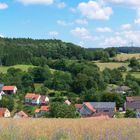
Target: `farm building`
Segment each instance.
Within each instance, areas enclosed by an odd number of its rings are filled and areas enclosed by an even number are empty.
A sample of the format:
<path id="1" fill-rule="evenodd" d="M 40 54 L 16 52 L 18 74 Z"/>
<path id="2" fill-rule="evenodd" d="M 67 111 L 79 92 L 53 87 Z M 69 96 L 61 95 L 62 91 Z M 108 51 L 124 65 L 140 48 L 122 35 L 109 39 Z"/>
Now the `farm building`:
<path id="1" fill-rule="evenodd" d="M 113 117 L 115 112 L 116 112 L 116 103 L 114 102 L 87 102 L 83 103 L 83 104 L 80 110 L 79 109 L 79 113 L 80 113 L 82 117 L 93 117 L 97 115 L 97 114 L 101 114 L 104 113 L 108 114 L 109 117 Z"/>

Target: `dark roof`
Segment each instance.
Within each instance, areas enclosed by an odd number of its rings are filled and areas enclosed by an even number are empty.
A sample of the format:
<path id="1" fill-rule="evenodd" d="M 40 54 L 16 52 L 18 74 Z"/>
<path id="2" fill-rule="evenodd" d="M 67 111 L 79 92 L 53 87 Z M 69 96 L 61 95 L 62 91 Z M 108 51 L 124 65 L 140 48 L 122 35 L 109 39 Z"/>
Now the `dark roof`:
<path id="1" fill-rule="evenodd" d="M 116 107 L 116 103 L 114 102 L 90 102 L 90 103 L 95 109 L 104 108 L 115 108 Z"/>
<path id="2" fill-rule="evenodd" d="M 126 97 L 126 101 L 129 102 L 138 102 L 136 101 L 140 102 L 140 96 L 134 96 L 130 97 Z"/>
<path id="3" fill-rule="evenodd" d="M 126 109 L 130 109 L 128 108 L 133 109 L 140 109 L 140 102 L 126 102 Z"/>

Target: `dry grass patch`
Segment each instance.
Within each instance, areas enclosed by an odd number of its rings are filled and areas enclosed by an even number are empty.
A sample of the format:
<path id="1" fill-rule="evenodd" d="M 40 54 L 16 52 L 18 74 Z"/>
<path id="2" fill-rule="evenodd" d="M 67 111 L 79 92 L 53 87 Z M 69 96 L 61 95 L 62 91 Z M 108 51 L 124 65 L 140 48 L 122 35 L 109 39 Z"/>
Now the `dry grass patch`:
<path id="1" fill-rule="evenodd" d="M 122 67 L 120 66 L 124 66 L 128 68 L 128 63 L 117 63 L 113 62 L 105 63 L 96 62 L 95 64 L 99 67 L 102 72 L 105 68 L 107 68 L 112 69 Z"/>
<path id="2" fill-rule="evenodd" d="M 140 138 L 140 121 L 136 119 L 95 119 L 89 118 L 91 119 L 16 119 L 1 119 L 0 129 L 0 133 L 1 137 L 0 140 L 3 140 L 4 136 L 7 140 L 19 139 L 17 140 L 71 140 L 121 140 L 139 140 Z"/>
<path id="3" fill-rule="evenodd" d="M 133 54 L 129 54 L 121 53 L 123 54 L 118 54 L 114 59 L 118 61 L 125 61 L 134 57 L 137 59 L 140 59 L 140 53 Z"/>

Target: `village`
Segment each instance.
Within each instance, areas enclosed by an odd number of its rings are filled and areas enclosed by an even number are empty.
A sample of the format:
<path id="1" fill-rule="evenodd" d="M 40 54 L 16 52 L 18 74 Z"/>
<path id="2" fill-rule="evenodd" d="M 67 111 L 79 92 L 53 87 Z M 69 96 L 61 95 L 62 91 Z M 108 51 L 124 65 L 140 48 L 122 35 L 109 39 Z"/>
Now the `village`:
<path id="1" fill-rule="evenodd" d="M 132 96 L 130 97 L 126 97 L 126 100 L 123 108 L 116 109 L 116 102 L 84 102 L 81 104 L 74 104 L 75 109 L 77 113 L 78 113 L 80 118 L 86 118 L 90 117 L 95 118 L 115 118 L 116 116 L 115 114 L 118 112 L 125 114 L 127 109 L 130 109 L 136 112 L 136 118 L 140 118 L 140 96 Z M 0 117 L 7 118 L 39 118 L 43 117 L 47 112 L 48 114 L 50 110 L 49 101 L 49 97 L 35 93 L 26 93 L 25 97 L 24 98 L 24 104 L 30 106 L 38 106 L 37 110 L 36 108 L 33 115 L 31 116 L 29 115 L 25 112 L 21 110 L 22 111 L 17 112 L 13 115 L 11 115 L 11 112 L 7 109 L 9 108 L 0 108 Z M 17 90 L 18 90 L 16 86 L 9 86 L 2 84 L 0 84 L 0 100 L 2 100 L 3 96 L 10 96 L 14 94 L 17 94 Z M 117 89 L 117 92 L 120 93 L 124 94 L 129 91 L 130 93 L 130 88 L 126 87 L 127 86 L 122 86 Z M 66 99 L 64 102 L 67 106 L 71 106 L 72 104 L 70 100 Z"/>

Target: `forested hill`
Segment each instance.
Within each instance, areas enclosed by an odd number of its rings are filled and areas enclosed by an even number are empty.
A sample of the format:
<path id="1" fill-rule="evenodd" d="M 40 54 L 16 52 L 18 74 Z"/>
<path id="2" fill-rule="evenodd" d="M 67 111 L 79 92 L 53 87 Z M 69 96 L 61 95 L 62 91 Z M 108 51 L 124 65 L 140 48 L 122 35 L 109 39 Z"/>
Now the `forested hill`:
<path id="1" fill-rule="evenodd" d="M 55 40 L 41 40 L 25 39 L 19 38 L 21 39 L 0 38 L 0 65 L 11 66 L 9 65 L 22 64 L 29 64 L 38 65 L 35 63 L 44 63 L 49 59 L 55 60 L 58 59 L 62 59 L 83 60 L 97 60 L 108 61 L 110 57 L 114 57 L 117 53 L 140 53 L 140 48 L 138 47 L 121 47 L 117 48 L 97 49 L 99 48 L 89 49 L 83 48 L 77 45 L 70 43 L 62 42 L 64 41 L 53 39 Z"/>
<path id="2" fill-rule="evenodd" d="M 140 53 L 140 47 L 116 47 L 116 50 L 120 53 Z"/>
<path id="3" fill-rule="evenodd" d="M 63 42 L 60 40 L 43 40 L 23 39 L 16 39 L 4 38 L 0 38 L 0 65 L 5 65 L 10 66 L 8 65 L 23 64 L 31 64 L 36 65 L 36 63 L 46 63 L 44 62 L 48 60 L 46 59 L 75 59 L 82 60 L 80 59 L 91 60 L 95 60 L 108 59 L 112 53 L 112 51 L 105 51 L 102 49 L 92 50 L 86 49 L 71 43 L 67 43 Z"/>

